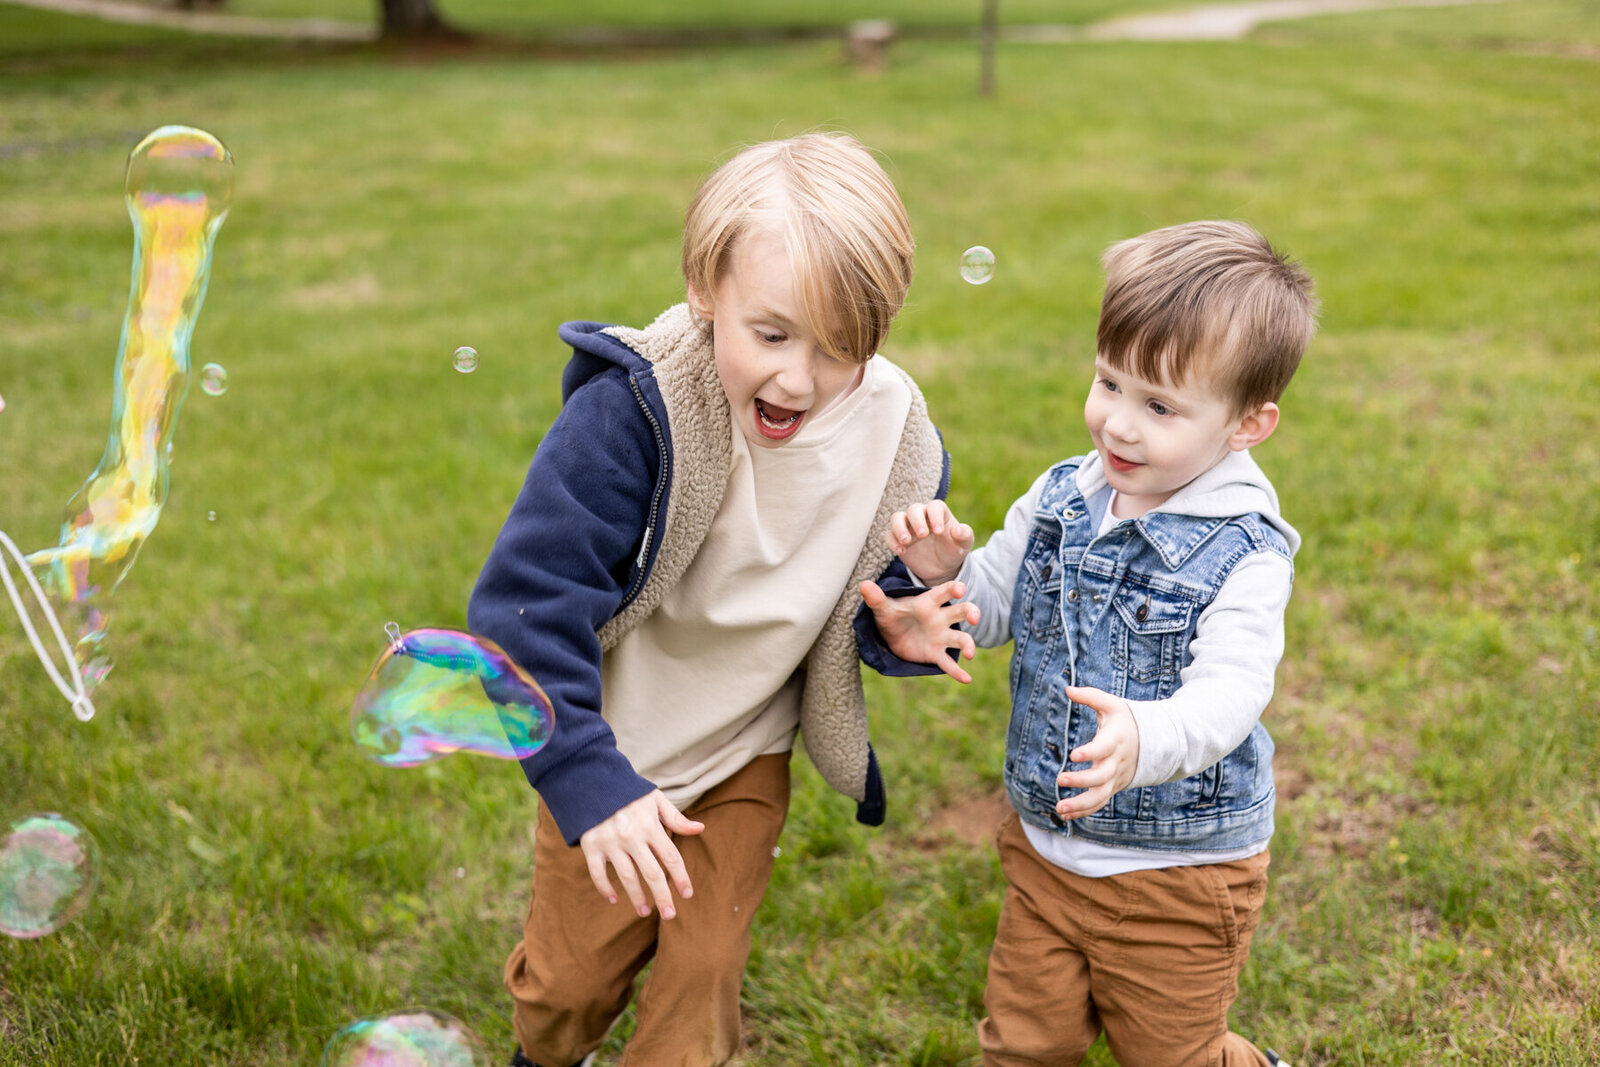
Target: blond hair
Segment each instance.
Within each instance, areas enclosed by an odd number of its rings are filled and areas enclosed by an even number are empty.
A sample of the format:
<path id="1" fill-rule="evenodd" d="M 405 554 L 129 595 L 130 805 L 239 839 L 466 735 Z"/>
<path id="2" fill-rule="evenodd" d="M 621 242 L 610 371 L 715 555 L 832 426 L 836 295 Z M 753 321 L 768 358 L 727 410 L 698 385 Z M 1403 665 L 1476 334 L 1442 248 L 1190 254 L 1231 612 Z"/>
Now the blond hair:
<path id="1" fill-rule="evenodd" d="M 903 304 L 912 279 L 914 244 L 907 214 L 894 185 L 872 154 L 855 138 L 839 133 L 813 133 L 749 146 L 718 168 L 700 187 L 687 211 L 682 259 L 683 273 L 688 286 L 709 297 L 730 268 L 737 241 L 752 231 L 768 229 L 782 237 L 794 272 L 797 296 L 812 331 L 831 357 L 853 363 L 864 363 L 876 353 Z"/>
<path id="2" fill-rule="evenodd" d="M 1236 415 L 1252 411 L 1281 397 L 1315 331 L 1318 304 L 1307 272 L 1278 252 L 1252 227 L 1235 221 L 1200 221 L 1159 229 L 1114 245 L 1103 256 L 1106 282 L 1097 335 L 1098 352 L 1114 369 L 1129 371 L 1145 379 L 1182 385 L 1191 373 L 1203 375 L 1220 395 L 1230 399 Z"/>

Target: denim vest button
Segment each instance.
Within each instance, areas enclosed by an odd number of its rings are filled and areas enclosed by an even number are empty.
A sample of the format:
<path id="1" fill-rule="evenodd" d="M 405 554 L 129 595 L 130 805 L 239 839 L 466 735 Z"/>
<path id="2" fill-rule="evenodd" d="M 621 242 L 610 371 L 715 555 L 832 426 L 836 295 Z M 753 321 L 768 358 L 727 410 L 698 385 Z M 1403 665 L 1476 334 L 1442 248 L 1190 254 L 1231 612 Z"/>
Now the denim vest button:
<path id="1" fill-rule="evenodd" d="M 1141 623 L 1147 620 L 1149 613 L 1149 609 L 1148 604 L 1142 604 L 1136 611 L 1135 616 L 1136 620 Z"/>
<path id="2" fill-rule="evenodd" d="M 1056 827 L 1061 828 L 1065 827 L 1067 825 L 1066 821 L 1057 813 L 1052 810 L 1050 817 L 1052 822 Z"/>
<path id="3" fill-rule="evenodd" d="M 1046 745 L 1048 753 L 1054 758 L 1059 759 L 1061 755 L 1061 751 L 1058 745 L 1053 742 L 1051 742 Z"/>
<path id="4" fill-rule="evenodd" d="M 1066 592 L 1066 599 L 1070 602 L 1076 602 L 1079 598 L 1079 590 L 1075 587 Z"/>
<path id="5" fill-rule="evenodd" d="M 1046 563 L 1041 573 L 1040 581 L 1044 582 L 1048 581 L 1053 571 L 1053 563 Z"/>
<path id="6" fill-rule="evenodd" d="M 1096 603 L 1100 603 L 1102 599 L 1101 595 L 1097 593 L 1091 595 L 1092 601 Z"/>

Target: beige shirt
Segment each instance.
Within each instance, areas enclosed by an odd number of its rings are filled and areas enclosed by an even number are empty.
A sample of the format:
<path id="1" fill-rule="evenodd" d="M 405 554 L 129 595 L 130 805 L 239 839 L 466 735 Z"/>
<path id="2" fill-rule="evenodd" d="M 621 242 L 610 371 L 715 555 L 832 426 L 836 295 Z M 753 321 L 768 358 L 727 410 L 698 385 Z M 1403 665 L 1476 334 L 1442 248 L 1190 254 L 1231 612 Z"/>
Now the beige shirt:
<path id="1" fill-rule="evenodd" d="M 610 649 L 602 664 L 603 714 L 615 733 L 620 751 L 682 809 L 760 755 L 790 750 L 799 722 L 801 679 L 796 673 L 838 600 L 869 536 L 912 400 L 906 384 L 880 356 L 867 363 L 859 386 L 826 410 L 810 417 L 793 439 L 778 449 L 752 447 L 736 431 L 729 483 L 705 541 L 680 580 L 654 612 Z"/>

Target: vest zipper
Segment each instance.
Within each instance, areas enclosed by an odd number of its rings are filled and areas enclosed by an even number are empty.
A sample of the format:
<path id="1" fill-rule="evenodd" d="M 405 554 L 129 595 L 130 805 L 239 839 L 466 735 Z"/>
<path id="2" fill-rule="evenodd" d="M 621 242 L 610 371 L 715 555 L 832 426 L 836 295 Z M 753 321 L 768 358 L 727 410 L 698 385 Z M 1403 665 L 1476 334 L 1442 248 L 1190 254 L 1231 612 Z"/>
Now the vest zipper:
<path id="1" fill-rule="evenodd" d="M 660 424 L 643 395 L 636 377 L 630 374 L 629 382 L 638 403 L 652 429 L 662 461 L 662 470 L 653 491 L 649 513 L 640 551 L 635 563 L 635 577 L 620 606 L 625 607 L 633 601 L 641 589 L 646 577 L 645 565 L 655 526 L 658 518 L 662 492 L 667 479 L 670 461 Z"/>

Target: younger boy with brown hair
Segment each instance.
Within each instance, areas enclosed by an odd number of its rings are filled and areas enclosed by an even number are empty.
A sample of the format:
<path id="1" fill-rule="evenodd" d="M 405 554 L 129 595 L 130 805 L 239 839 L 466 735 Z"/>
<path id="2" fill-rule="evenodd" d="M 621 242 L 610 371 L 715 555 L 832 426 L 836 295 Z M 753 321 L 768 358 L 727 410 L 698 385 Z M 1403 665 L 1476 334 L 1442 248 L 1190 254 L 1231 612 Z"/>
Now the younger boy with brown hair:
<path id="1" fill-rule="evenodd" d="M 1116 1060 L 1129 1066 L 1279 1063 L 1229 1028 L 1227 1016 L 1264 900 L 1274 803 L 1271 738 L 1259 720 L 1271 696 L 1299 536 L 1280 515 L 1274 487 L 1248 453 L 1280 424 L 1278 402 L 1315 330 L 1316 303 L 1310 278 L 1249 227 L 1236 222 L 1197 222 L 1157 230 L 1111 247 L 1085 420 L 1095 451 L 1055 464 L 1011 507 L 1002 530 L 973 552 L 973 533 L 940 502 L 919 504 L 892 518 L 890 543 L 919 582 L 962 582 L 971 634 L 982 647 L 1015 641 L 1004 777 L 1012 807 L 996 838 L 1008 887 L 991 956 L 980 1040 L 987 1067 L 1077 1065 L 1103 1030 Z M 910 657 L 946 624 L 922 597 L 892 601 L 870 583 L 862 589 L 889 650 Z"/>

